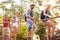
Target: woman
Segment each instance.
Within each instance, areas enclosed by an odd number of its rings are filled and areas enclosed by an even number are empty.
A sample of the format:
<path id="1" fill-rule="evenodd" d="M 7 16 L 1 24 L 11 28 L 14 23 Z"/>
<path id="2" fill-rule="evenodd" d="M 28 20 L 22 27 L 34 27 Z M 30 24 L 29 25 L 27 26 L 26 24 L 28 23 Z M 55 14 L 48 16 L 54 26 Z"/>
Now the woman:
<path id="1" fill-rule="evenodd" d="M 9 35 L 10 31 L 10 27 L 9 29 L 10 25 L 10 21 L 7 14 L 6 16 L 5 14 L 3 21 L 2 33 L 2 40 L 4 40 L 4 36 L 5 32 L 7 37 L 8 35 L 9 39 L 10 40 L 10 34 Z"/>
<path id="2" fill-rule="evenodd" d="M 47 40 L 48 40 L 53 37 L 55 29 L 54 23 L 50 20 L 45 19 L 48 18 L 52 17 L 51 16 L 51 12 L 49 11 L 51 6 L 52 5 L 47 5 L 46 9 L 44 9 L 44 11 L 43 15 L 45 16 L 43 22 L 46 24 L 47 28 Z M 52 29 L 52 30 L 51 31 L 51 29 Z"/>
<path id="3" fill-rule="evenodd" d="M 12 22 L 13 30 L 13 32 L 14 40 L 16 40 L 17 32 L 18 24 L 19 20 L 18 17 L 18 13 L 15 13 L 17 14 L 13 16 L 12 20 L 13 24 Z"/>

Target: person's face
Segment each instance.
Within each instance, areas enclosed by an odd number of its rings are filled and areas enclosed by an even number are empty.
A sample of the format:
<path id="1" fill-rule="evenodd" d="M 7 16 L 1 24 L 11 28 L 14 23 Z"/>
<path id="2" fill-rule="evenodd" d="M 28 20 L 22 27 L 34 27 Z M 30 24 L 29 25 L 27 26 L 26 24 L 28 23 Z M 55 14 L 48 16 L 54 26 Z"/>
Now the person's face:
<path id="1" fill-rule="evenodd" d="M 5 19 L 8 19 L 8 17 L 9 16 L 5 15 Z"/>
<path id="2" fill-rule="evenodd" d="M 47 9 L 50 9 L 52 7 L 49 5 L 48 4 Z"/>
<path id="3" fill-rule="evenodd" d="M 20 14 L 21 13 L 16 13 L 16 16 L 19 16 Z"/>
<path id="4" fill-rule="evenodd" d="M 34 10 L 34 6 L 30 6 L 32 10 L 33 8 Z"/>

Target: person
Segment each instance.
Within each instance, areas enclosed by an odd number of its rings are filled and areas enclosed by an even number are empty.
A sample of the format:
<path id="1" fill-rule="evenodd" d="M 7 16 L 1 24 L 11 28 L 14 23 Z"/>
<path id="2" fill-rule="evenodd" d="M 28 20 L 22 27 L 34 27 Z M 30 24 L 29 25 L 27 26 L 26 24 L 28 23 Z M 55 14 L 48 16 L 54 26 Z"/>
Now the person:
<path id="1" fill-rule="evenodd" d="M 18 17 L 19 15 L 18 11 L 12 18 L 12 21 L 13 33 L 14 40 L 16 40 L 16 38 L 18 30 L 16 29 L 18 29 L 19 19 Z"/>
<path id="2" fill-rule="evenodd" d="M 45 8 L 43 12 L 44 18 L 43 22 L 46 24 L 47 32 L 47 40 L 51 40 L 49 39 L 52 38 L 54 34 L 55 29 L 55 25 L 54 24 L 51 20 L 47 20 L 47 18 L 51 18 L 51 14 L 50 10 L 51 6 L 49 3 L 46 8 Z M 51 29 L 52 29 L 52 30 L 51 31 Z"/>
<path id="3" fill-rule="evenodd" d="M 10 31 L 10 21 L 8 17 L 8 15 L 4 15 L 3 22 L 2 33 L 2 40 L 4 40 L 4 36 L 5 32 L 6 34 L 9 38 L 9 40 L 10 40 L 10 33 L 9 35 Z"/>
<path id="4" fill-rule="evenodd" d="M 35 5 L 33 4 L 31 4 L 30 7 L 31 8 L 27 10 L 27 14 L 26 14 L 28 25 L 28 40 L 30 39 L 31 40 L 33 35 L 33 18 L 34 20 L 33 14 L 33 10 Z"/>

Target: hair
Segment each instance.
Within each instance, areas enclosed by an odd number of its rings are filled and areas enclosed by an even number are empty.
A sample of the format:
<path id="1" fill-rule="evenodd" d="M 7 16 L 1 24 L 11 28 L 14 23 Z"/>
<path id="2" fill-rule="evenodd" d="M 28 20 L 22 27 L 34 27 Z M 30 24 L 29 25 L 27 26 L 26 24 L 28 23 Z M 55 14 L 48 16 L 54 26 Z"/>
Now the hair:
<path id="1" fill-rule="evenodd" d="M 20 16 L 20 12 L 18 11 L 14 13 L 16 14 L 14 15 L 19 14 Z"/>
<path id="2" fill-rule="evenodd" d="M 29 5 L 32 6 L 36 6 L 33 4 Z"/>
<path id="3" fill-rule="evenodd" d="M 6 13 L 3 18 L 4 20 L 5 18 L 6 17 L 9 19 L 8 15 Z"/>
<path id="4" fill-rule="evenodd" d="M 4 15 L 4 17 L 7 16 L 9 15 Z"/>
<path id="5" fill-rule="evenodd" d="M 49 4 L 47 4 L 47 7 L 50 8 L 52 6 Z"/>

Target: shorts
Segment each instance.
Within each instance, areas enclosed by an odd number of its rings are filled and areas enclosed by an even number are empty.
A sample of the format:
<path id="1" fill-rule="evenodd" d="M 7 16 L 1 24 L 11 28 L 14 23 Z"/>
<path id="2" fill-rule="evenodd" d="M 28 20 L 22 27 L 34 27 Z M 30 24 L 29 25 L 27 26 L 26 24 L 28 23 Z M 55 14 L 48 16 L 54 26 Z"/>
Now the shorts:
<path id="1" fill-rule="evenodd" d="M 48 21 L 47 18 L 50 18 L 46 16 L 45 17 L 43 21 L 45 23 Z"/>
<path id="2" fill-rule="evenodd" d="M 44 19 L 43 22 L 45 23 L 49 20 Z"/>
<path id="3" fill-rule="evenodd" d="M 54 21 L 48 20 L 46 23 L 47 26 L 51 27 L 55 27 L 57 25 Z"/>
<path id="4" fill-rule="evenodd" d="M 28 23 L 28 31 L 30 31 L 32 29 L 33 25 L 33 21 L 31 20 L 29 20 Z"/>
<path id="5" fill-rule="evenodd" d="M 18 28 L 18 23 L 13 23 L 12 26 Z"/>
<path id="6" fill-rule="evenodd" d="M 2 30 L 3 37 L 6 32 L 6 35 L 10 35 L 10 28 L 8 27 L 3 27 Z"/>

